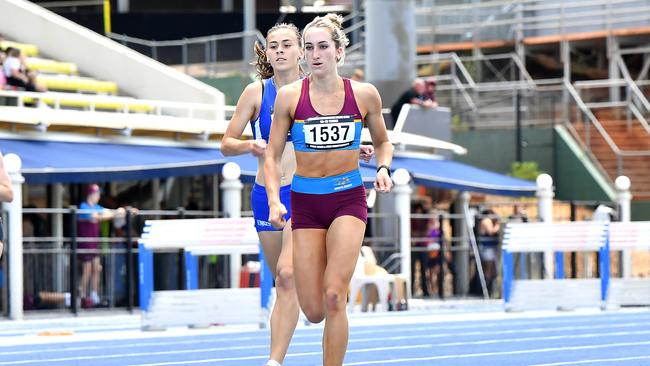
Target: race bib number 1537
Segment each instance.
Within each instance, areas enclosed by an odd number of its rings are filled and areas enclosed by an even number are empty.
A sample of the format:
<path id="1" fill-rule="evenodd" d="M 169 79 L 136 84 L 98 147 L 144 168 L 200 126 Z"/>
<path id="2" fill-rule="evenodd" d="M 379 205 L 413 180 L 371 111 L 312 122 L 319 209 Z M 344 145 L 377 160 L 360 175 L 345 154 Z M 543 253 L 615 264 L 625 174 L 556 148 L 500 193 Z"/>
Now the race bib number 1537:
<path id="1" fill-rule="evenodd" d="M 324 150 L 331 149 L 337 149 L 347 147 L 353 145 L 355 134 L 355 127 L 354 116 L 348 115 L 342 116 L 320 116 L 307 119 L 304 123 L 305 143 L 308 148 Z"/>

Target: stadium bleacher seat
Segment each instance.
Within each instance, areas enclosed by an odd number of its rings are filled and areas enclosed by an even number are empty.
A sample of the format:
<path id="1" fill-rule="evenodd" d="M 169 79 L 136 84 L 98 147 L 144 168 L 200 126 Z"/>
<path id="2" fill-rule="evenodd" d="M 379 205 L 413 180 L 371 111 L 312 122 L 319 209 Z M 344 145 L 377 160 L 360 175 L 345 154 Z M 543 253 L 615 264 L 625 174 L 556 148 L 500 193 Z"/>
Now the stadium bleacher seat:
<path id="1" fill-rule="evenodd" d="M 5 41 L 0 42 L 0 48 L 5 49 L 9 47 L 20 49 L 22 54 L 28 57 L 37 56 L 39 52 L 36 45 L 20 43 L 11 41 Z"/>
<path id="2" fill-rule="evenodd" d="M 36 57 L 28 57 L 26 60 L 27 66 L 30 70 L 34 70 L 43 73 L 57 74 L 74 75 L 78 75 L 78 69 L 76 64 L 68 62 L 64 62 Z"/>
<path id="3" fill-rule="evenodd" d="M 49 98 L 45 97 L 43 98 L 39 98 L 39 101 L 51 107 L 55 107 L 57 103 L 60 107 L 86 109 L 90 109 L 93 105 L 95 110 L 118 111 L 123 111 L 143 113 L 152 113 L 156 108 L 144 102 L 140 102 L 134 98 L 132 101 L 115 101 L 97 102 L 93 103 L 88 101 L 73 99 L 59 99 L 58 101 L 54 98 Z M 24 98 L 24 103 L 36 104 L 36 98 Z"/>
<path id="4" fill-rule="evenodd" d="M 118 88 L 116 83 L 109 81 L 102 81 L 91 78 L 75 76 L 61 75 L 38 75 L 37 80 L 38 83 L 42 83 L 50 90 L 103 94 L 117 95 L 118 91 Z"/>

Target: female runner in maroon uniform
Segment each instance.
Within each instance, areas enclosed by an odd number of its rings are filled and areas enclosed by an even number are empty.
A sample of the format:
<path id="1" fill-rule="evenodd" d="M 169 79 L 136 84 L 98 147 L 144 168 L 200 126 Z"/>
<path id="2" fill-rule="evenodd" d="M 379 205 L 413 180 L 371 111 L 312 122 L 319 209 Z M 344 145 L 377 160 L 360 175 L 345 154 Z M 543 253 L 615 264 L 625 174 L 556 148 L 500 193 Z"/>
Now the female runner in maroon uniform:
<path id="1" fill-rule="evenodd" d="M 392 157 L 392 146 L 388 140 L 381 109 L 381 99 L 374 86 L 341 78 L 337 71 L 337 65 L 343 58 L 348 41 L 341 28 L 342 17 L 329 14 L 315 19 L 304 28 L 305 55 L 311 74 L 303 80 L 292 83 L 279 90 L 264 167 L 270 212 L 269 220 L 275 227 L 282 227 L 286 222 L 283 217 L 287 210 L 279 199 L 280 177 L 280 164 L 287 134 L 291 130 L 297 165 L 291 191 L 294 278 L 300 306 L 309 320 L 316 323 L 326 319 L 323 338 L 323 362 L 325 366 L 342 366 L 348 339 L 348 324 L 346 310 L 347 289 L 360 251 L 367 219 L 365 192 L 360 176 L 358 160 L 361 130 L 364 122 L 369 128 L 375 150 L 378 165 L 375 187 L 379 192 L 389 192 L 392 187 L 389 167 Z"/>

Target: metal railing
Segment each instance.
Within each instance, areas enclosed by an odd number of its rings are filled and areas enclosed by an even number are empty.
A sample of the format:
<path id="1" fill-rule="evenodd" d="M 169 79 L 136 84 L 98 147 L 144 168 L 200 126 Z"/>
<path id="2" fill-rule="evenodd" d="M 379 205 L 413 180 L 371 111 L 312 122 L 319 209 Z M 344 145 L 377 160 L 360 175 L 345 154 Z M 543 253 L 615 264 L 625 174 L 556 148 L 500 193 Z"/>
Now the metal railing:
<path id="1" fill-rule="evenodd" d="M 251 61 L 246 59 L 247 51 L 252 48 L 255 41 L 265 44 L 265 38 L 259 31 L 255 30 L 207 36 L 163 41 L 147 40 L 109 32 L 108 37 L 160 62 L 167 65 L 180 65 L 185 73 L 196 75 L 212 75 L 220 71 L 220 63 L 226 63 L 228 72 L 237 67 L 232 64 L 239 64 L 241 68 L 248 68 Z"/>
<path id="2" fill-rule="evenodd" d="M 632 27 L 647 26 L 650 21 L 650 1 L 642 0 L 562 0 L 550 1 L 528 0 L 500 0 L 455 4 L 436 4 L 436 1 L 421 2 L 416 10 L 416 19 L 418 39 L 417 45 L 432 44 L 444 42 L 472 42 L 513 40 L 522 37 L 531 37 L 604 30 L 611 30 Z"/>
<path id="3" fill-rule="evenodd" d="M 586 149 L 592 154 L 592 160 L 600 166 L 605 177 L 609 177 L 610 185 L 613 180 L 591 152 L 592 144 L 592 135 L 591 128 L 595 128 L 599 137 L 603 139 L 606 145 L 616 157 L 616 176 L 625 175 L 625 159 L 637 157 L 650 157 L 650 151 L 646 151 L 624 150 L 620 149 L 616 143 L 592 111 L 593 108 L 629 107 L 628 103 L 624 102 L 607 102 L 591 104 L 585 103 L 580 94 L 576 88 L 584 88 L 589 85 L 594 86 L 599 86 L 603 83 L 609 87 L 618 85 L 627 86 L 627 83 L 608 80 L 599 84 L 595 82 L 585 83 L 577 83 L 575 86 L 565 81 L 565 86 L 577 108 L 575 122 L 584 122 L 584 141 Z M 567 122 L 570 128 L 571 116 Z M 572 132 L 576 135 L 575 129 L 571 128 Z M 576 136 L 579 142 L 580 137 Z M 586 121 L 583 117 L 586 117 Z"/>

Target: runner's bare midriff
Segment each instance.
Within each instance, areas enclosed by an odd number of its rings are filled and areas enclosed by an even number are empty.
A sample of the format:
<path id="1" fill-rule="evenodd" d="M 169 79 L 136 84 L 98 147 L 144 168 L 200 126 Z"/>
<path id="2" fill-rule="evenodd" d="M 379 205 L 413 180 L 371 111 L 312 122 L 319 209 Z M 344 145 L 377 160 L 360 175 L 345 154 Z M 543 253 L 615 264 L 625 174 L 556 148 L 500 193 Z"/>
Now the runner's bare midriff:
<path id="1" fill-rule="evenodd" d="M 295 156 L 294 147 L 292 142 L 287 142 L 281 159 L 280 178 L 280 185 L 285 186 L 291 184 L 292 179 L 296 169 L 296 161 Z M 264 169 L 260 169 L 264 164 L 264 157 L 260 157 L 258 160 L 258 165 L 260 168 L 257 172 L 256 179 L 256 183 L 262 186 L 265 186 L 265 182 Z"/>
<path id="2" fill-rule="evenodd" d="M 297 175 L 305 177 L 313 177 L 317 178 L 337 175 L 352 171 L 359 168 L 359 149 L 353 150 L 344 150 L 321 152 L 296 152 L 295 154 L 298 167 Z"/>

